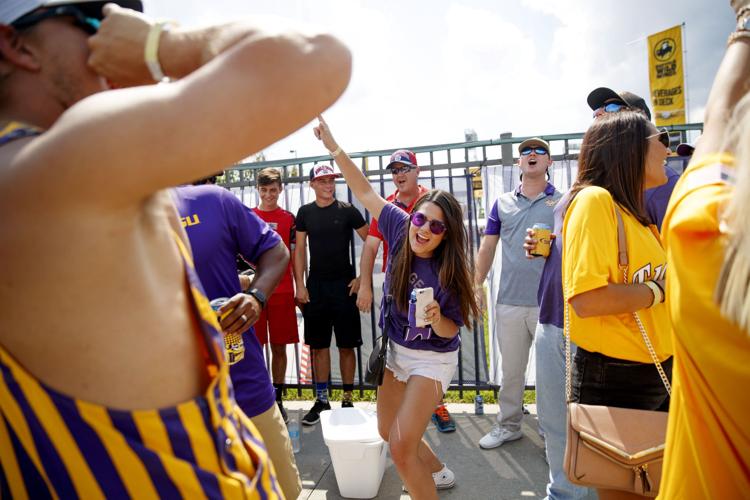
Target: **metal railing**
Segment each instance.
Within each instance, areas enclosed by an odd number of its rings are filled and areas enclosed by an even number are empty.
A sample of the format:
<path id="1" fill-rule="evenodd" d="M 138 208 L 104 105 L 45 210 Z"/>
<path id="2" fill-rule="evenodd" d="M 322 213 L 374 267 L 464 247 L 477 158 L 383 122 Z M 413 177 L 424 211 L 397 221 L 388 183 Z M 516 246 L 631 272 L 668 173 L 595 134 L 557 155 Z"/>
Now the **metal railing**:
<path id="1" fill-rule="evenodd" d="M 450 192 L 461 202 L 464 209 L 464 222 L 469 234 L 471 260 L 478 249 L 484 225 L 484 217 L 495 198 L 487 201 L 489 169 L 493 169 L 495 179 L 500 168 L 502 182 L 501 191 L 513 190 L 518 184 L 517 158 L 514 154 L 514 146 L 528 137 L 514 137 L 508 133 L 497 139 L 414 147 L 410 148 L 417 156 L 420 168 L 419 183 L 430 189 L 439 188 Z M 219 184 L 229 189 L 249 207 L 257 206 L 256 173 L 265 167 L 277 167 L 282 173 L 284 189 L 279 205 L 295 214 L 301 205 L 313 200 L 314 196 L 308 189 L 308 173 L 314 164 L 322 162 L 333 163 L 328 155 L 237 164 L 227 168 Z M 497 388 L 489 382 L 487 334 L 484 321 L 474 320 L 470 328 L 462 327 L 458 370 L 449 390 L 457 390 L 462 398 L 464 390 L 484 390 Z M 561 191 L 566 190 L 574 180 L 579 146 L 584 133 L 541 135 L 549 143 L 554 163 L 550 169 L 551 182 Z M 379 335 L 377 325 L 383 278 L 378 259 L 375 264 L 373 279 L 374 306 L 367 318 L 363 315 L 362 329 L 363 345 L 356 350 L 357 372 L 354 385 L 361 391 L 373 388 L 365 384 L 363 378 L 363 360 L 369 356 L 375 338 Z M 394 191 L 390 173 L 384 168 L 395 149 L 349 153 L 353 161 L 361 168 L 376 190 L 384 197 Z M 703 125 L 699 123 L 669 127 L 673 145 L 686 141 L 687 131 L 701 131 Z M 365 216 L 369 223 L 370 215 L 352 195 L 343 180 L 338 180 L 336 188 L 337 198 L 354 204 Z M 300 344 L 293 347 L 297 380 L 287 385 L 298 390 L 312 387 L 311 383 L 302 383 L 300 371 Z M 361 242 L 355 236 L 351 248 L 351 259 L 358 270 Z M 670 164 L 681 171 L 687 161 L 683 157 L 669 157 Z M 331 374 L 337 373 L 337 353 L 331 349 Z M 333 387 L 341 388 L 338 381 L 334 380 Z"/>

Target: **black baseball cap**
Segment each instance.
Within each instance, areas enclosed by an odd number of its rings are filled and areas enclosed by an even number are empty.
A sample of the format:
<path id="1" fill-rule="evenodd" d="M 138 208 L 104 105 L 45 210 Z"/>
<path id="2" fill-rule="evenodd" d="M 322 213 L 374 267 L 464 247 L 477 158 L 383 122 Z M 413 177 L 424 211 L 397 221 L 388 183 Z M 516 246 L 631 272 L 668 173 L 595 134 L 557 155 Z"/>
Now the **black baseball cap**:
<path id="1" fill-rule="evenodd" d="M 627 91 L 616 92 L 610 88 L 600 87 L 592 91 L 587 98 L 587 102 L 591 109 L 595 111 L 603 106 L 610 100 L 620 101 L 629 107 L 641 110 L 645 113 L 649 120 L 653 119 L 651 113 L 644 99 L 637 95 Z"/>
<path id="2" fill-rule="evenodd" d="M 0 25 L 10 25 L 20 20 L 25 16 L 40 8 L 50 8 L 70 5 L 78 8 L 86 15 L 98 19 L 103 19 L 102 9 L 105 4 L 110 3 L 114 3 L 120 5 L 121 7 L 143 12 L 142 0 L 110 0 L 106 1 L 94 0 L 80 0 L 76 1 L 66 0 L 18 0 L 16 1 L 4 0 L 0 4 Z"/>

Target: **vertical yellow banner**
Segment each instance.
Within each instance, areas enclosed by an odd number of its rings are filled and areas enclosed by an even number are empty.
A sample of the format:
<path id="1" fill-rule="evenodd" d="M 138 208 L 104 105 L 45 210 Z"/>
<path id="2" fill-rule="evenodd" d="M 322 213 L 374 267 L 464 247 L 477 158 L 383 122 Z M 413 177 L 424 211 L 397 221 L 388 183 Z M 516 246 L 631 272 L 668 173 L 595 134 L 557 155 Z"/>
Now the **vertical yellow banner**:
<path id="1" fill-rule="evenodd" d="M 681 124 L 686 124 L 685 94 L 683 70 L 681 29 L 679 25 L 667 30 L 648 36 L 650 90 L 656 125 L 661 126 Z"/>

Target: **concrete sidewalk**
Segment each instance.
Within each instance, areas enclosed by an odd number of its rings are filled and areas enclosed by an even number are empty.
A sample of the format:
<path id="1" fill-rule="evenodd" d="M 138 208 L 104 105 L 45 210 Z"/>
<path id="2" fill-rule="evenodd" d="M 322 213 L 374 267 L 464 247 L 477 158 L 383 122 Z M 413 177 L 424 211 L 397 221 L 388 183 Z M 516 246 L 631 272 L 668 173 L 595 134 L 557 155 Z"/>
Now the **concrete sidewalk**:
<path id="1" fill-rule="evenodd" d="M 439 433 L 431 423 L 428 427 L 425 437 L 438 455 L 456 475 L 456 487 L 439 492 L 440 498 L 467 499 L 511 499 L 544 498 L 548 472 L 544 457 L 544 443 L 538 432 L 535 405 L 528 405 L 531 415 L 525 415 L 522 430 L 525 437 L 492 450 L 481 450 L 477 444 L 480 438 L 491 429 L 498 411 L 498 405 L 485 404 L 485 415 L 475 416 L 473 405 L 463 404 L 449 404 L 448 407 L 458 426 L 454 433 Z M 299 499 L 341 499 L 327 447 L 323 440 L 319 424 L 312 427 L 302 426 L 302 450 L 296 456 L 304 488 Z M 389 457 L 386 464 L 386 469 L 377 499 L 409 499 L 408 495 L 402 492 L 402 483 Z M 295 413 L 300 419 L 312 405 L 311 401 L 284 401 L 291 418 Z M 375 403 L 357 403 L 358 407 L 375 410 Z M 340 402 L 333 402 L 332 407 L 338 407 Z"/>

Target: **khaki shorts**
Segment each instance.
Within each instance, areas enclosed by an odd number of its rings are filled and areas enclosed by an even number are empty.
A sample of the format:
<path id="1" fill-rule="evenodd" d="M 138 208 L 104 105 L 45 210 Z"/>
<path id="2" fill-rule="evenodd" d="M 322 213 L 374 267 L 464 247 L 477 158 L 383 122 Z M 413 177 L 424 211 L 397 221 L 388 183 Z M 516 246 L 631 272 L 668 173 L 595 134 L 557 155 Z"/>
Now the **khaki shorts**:
<path id="1" fill-rule="evenodd" d="M 294 455 L 286 426 L 276 403 L 274 402 L 270 409 L 250 419 L 256 427 L 263 439 L 269 456 L 274 466 L 282 492 L 287 499 L 297 499 L 302 489 L 301 482 Z"/>

